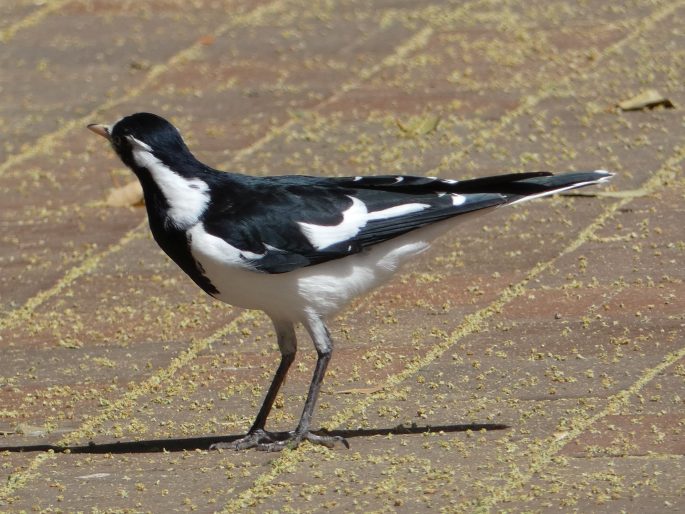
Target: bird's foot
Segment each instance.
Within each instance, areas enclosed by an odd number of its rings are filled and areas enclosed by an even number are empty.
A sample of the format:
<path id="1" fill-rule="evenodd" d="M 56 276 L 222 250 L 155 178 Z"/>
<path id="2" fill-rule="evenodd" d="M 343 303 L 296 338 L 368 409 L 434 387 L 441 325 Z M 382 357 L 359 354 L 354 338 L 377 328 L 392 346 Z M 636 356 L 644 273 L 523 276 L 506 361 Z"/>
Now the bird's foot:
<path id="1" fill-rule="evenodd" d="M 296 431 L 283 433 L 268 432 L 262 429 L 258 429 L 235 441 L 216 443 L 210 446 L 210 450 L 225 449 L 241 450 L 250 448 L 254 448 L 261 451 L 276 452 L 286 449 L 294 449 L 298 447 L 302 441 L 306 441 L 332 448 L 338 443 L 342 443 L 345 447 L 349 449 L 349 444 L 346 439 L 341 436 L 321 435 L 315 434 L 309 431 L 299 434 Z"/>
<path id="2" fill-rule="evenodd" d="M 276 442 L 279 438 L 277 433 L 268 432 L 262 429 L 258 429 L 251 431 L 243 437 L 231 442 L 221 442 L 213 444 L 209 447 L 210 450 L 229 449 L 235 450 L 237 451 L 252 448 L 258 448 L 262 445 L 268 444 Z"/>
<path id="3" fill-rule="evenodd" d="M 325 446 L 332 449 L 338 443 L 342 443 L 348 450 L 350 446 L 346 439 L 341 436 L 323 435 L 319 435 L 309 431 L 299 434 L 295 431 L 288 433 L 285 438 L 281 438 L 272 442 L 261 444 L 256 446 L 257 450 L 272 452 L 277 452 L 286 449 L 294 449 L 298 447 L 302 441 L 308 441 L 311 443 Z"/>

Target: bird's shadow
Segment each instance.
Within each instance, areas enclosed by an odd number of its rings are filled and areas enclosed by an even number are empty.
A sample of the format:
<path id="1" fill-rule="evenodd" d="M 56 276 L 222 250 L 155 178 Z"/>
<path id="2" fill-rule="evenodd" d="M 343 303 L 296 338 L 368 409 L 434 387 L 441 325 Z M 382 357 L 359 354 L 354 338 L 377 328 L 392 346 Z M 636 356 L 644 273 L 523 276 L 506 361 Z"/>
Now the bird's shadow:
<path id="1" fill-rule="evenodd" d="M 170 439 L 161 439 L 106 443 L 92 443 L 85 445 L 78 445 L 66 446 L 45 444 L 23 445 L 0 447 L 0 452 L 38 452 L 51 451 L 65 453 L 111 454 L 170 452 L 205 450 L 215 443 L 224 442 L 231 442 L 239 439 L 243 435 L 231 435 L 227 436 L 213 436 Z M 503 424 L 487 424 L 426 425 L 422 426 L 413 425 L 409 426 L 401 425 L 391 428 L 379 428 L 346 430 L 320 431 L 316 433 L 334 436 L 340 436 L 346 439 L 361 437 L 416 434 L 465 432 L 470 431 L 490 431 L 506 429 L 510 426 Z M 275 432 L 276 438 L 284 438 L 288 436 L 288 432 Z"/>

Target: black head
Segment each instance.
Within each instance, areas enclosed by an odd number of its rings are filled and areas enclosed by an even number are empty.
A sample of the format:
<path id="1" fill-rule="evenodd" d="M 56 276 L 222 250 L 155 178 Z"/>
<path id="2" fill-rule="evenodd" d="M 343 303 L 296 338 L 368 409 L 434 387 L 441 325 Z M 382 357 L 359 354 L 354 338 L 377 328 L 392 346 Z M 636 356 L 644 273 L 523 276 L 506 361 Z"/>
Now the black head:
<path id="1" fill-rule="evenodd" d="M 116 152 L 124 163 L 135 171 L 138 166 L 133 156 L 133 152 L 137 149 L 150 152 L 161 161 L 168 165 L 174 163 L 174 167 L 189 163 L 196 162 L 183 140 L 177 128 L 160 116 L 150 113 L 141 112 L 127 116 L 110 126 L 95 124 L 87 125 L 90 130 L 108 139 Z"/>

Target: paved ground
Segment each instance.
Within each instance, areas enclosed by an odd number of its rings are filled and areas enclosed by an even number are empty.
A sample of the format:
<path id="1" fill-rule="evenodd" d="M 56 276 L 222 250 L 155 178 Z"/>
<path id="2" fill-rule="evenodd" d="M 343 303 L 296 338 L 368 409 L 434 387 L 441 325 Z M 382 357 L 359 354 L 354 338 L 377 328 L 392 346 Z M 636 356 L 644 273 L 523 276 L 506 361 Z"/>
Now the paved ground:
<path id="1" fill-rule="evenodd" d="M 0 4 L 0 266 L 0 447 L 0 511 L 240 511 L 657 512 L 685 512 L 685 240 L 684 215 L 685 1 L 402 1 L 215 0 L 132 2 L 19 0 Z M 609 168 L 620 173 L 604 196 L 568 196 L 503 210 L 452 233 L 389 285 L 357 303 L 331 325 L 338 344 L 315 424 L 348 435 L 352 450 L 305 447 L 280 454 L 204 451 L 217 437 L 240 435 L 250 424 L 278 359 L 271 327 L 263 315 L 212 303 L 166 260 L 150 239 L 141 208 L 113 208 L 103 202 L 110 188 L 132 180 L 102 141 L 84 129 L 88 122 L 111 122 L 141 109 L 172 117 L 202 160 L 220 167 L 260 174 L 279 172 L 333 174 L 399 172 L 466 177 L 513 170 Z M 273 429 L 290 429 L 297 419 L 314 360 L 309 342 L 303 338 L 301 354 L 271 420 Z M 677 107 L 622 113 L 613 105 L 647 88 L 656 88 Z M 437 130 L 401 130 L 438 115 Z M 49 444 L 71 448 L 67 453 L 45 451 Z"/>

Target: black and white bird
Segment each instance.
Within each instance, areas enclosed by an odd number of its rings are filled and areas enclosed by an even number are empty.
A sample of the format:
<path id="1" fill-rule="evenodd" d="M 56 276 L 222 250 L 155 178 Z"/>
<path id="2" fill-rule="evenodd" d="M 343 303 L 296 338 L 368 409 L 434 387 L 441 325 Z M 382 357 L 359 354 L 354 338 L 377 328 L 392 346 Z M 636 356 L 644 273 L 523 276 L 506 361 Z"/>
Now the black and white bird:
<path id="1" fill-rule="evenodd" d="M 387 281 L 403 263 L 427 249 L 433 240 L 470 216 L 485 213 L 498 207 L 606 181 L 613 175 L 603 170 L 553 174 L 547 172 L 517 173 L 462 181 L 429 177 L 385 175 L 330 178 L 307 176 L 280 176 L 258 177 L 218 171 L 198 161 L 188 149 L 176 127 L 164 119 L 151 113 L 138 113 L 123 118 L 112 125 L 91 124 L 87 128 L 109 140 L 119 157 L 137 176 L 142 185 L 150 228 L 158 245 L 199 286 L 212 297 L 232 305 L 264 311 L 273 321 L 282 358 L 258 415 L 246 436 L 231 443 L 217 443 L 213 448 L 255 448 L 273 451 L 296 446 L 303 440 L 330 446 L 345 439 L 310 432 L 311 419 L 333 346 L 325 321 L 343 309 L 350 301 Z M 318 357 L 300 421 L 295 430 L 283 438 L 265 430 L 267 417 L 296 353 L 295 324 L 301 323 L 312 338 Z"/>

